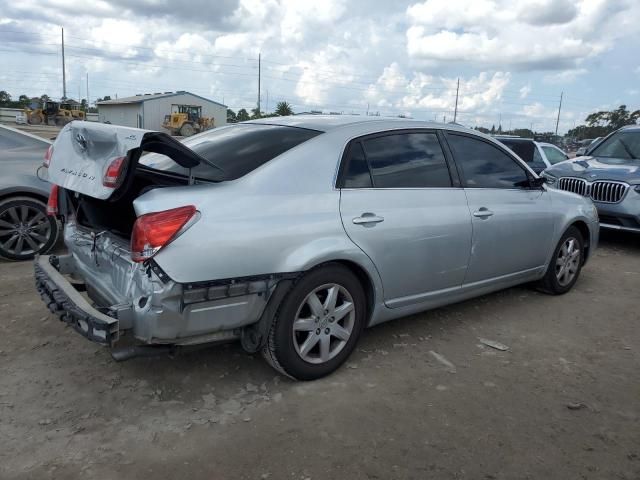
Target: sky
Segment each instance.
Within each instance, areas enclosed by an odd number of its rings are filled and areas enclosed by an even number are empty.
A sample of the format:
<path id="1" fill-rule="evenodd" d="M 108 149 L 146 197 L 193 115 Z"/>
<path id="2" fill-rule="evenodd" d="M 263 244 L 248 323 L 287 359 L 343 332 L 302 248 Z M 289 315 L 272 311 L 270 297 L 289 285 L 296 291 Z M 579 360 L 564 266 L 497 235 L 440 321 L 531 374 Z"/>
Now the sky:
<path id="1" fill-rule="evenodd" d="M 122 97 L 136 94 L 185 90 L 216 100 L 235 110 L 255 108 L 258 96 L 258 55 L 261 59 L 261 110 L 272 111 L 280 100 L 290 103 L 296 113 L 313 110 L 359 114 L 404 115 L 422 120 L 453 121 L 458 78 L 459 92 L 457 122 L 469 126 L 532 128 L 537 131 L 554 131 L 561 92 L 563 96 L 559 134 L 583 122 L 587 114 L 625 104 L 632 110 L 640 107 L 640 0 L 393 0 L 191 0 L 184 2 L 165 0 L 0 0 L 0 89 L 18 95 L 62 97 L 61 27 L 65 32 L 67 97 L 86 98 L 88 73 L 90 102 L 106 95 Z"/>

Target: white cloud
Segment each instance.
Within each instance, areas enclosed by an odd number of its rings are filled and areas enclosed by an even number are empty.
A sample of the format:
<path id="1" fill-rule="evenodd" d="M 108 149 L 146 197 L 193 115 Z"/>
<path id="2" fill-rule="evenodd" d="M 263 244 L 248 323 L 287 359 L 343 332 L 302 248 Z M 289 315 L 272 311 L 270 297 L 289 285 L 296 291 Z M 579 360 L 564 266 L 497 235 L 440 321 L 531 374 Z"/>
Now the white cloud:
<path id="1" fill-rule="evenodd" d="M 526 98 L 530 93 L 531 91 L 531 86 L 529 85 L 525 85 L 519 89 L 519 97 L 522 99 Z"/>
<path id="2" fill-rule="evenodd" d="M 460 0 L 455 2 L 446 0 L 427 0 L 408 7 L 407 52 L 411 58 L 451 63 L 455 61 L 488 66 L 500 66 L 509 65 L 515 68 L 528 70 L 543 69 L 575 68 L 584 59 L 598 55 L 610 48 L 618 36 L 630 31 L 631 27 L 621 22 L 631 12 L 640 13 L 640 6 L 619 0 L 597 0 L 590 2 L 572 3 L 567 0 L 521 0 L 514 9 L 514 3 L 506 0 Z"/>
<path id="3" fill-rule="evenodd" d="M 545 83 L 554 84 L 560 84 L 571 83 L 579 77 L 588 73 L 588 70 L 584 68 L 577 68 L 579 69 L 574 69 L 562 71 L 557 73 L 546 75 L 544 78 Z"/>

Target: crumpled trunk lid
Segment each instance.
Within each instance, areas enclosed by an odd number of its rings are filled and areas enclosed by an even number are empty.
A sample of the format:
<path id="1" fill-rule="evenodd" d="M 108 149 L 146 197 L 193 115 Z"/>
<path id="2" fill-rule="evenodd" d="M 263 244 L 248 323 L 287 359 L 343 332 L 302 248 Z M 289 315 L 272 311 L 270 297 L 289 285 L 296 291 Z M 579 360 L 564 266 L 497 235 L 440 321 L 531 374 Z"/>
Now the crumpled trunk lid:
<path id="1" fill-rule="evenodd" d="M 209 162 L 174 138 L 165 133 L 94 122 L 74 121 L 65 126 L 60 132 L 54 143 L 49 167 L 47 171 L 47 180 L 66 189 L 101 200 L 109 199 L 117 189 L 103 184 L 103 179 L 110 164 L 116 159 L 121 157 L 125 158 L 124 175 L 128 176 L 133 172 L 143 151 L 159 153 L 167 156 L 184 168 L 192 168 L 203 162 Z M 220 180 L 224 180 L 224 174 L 220 170 Z"/>

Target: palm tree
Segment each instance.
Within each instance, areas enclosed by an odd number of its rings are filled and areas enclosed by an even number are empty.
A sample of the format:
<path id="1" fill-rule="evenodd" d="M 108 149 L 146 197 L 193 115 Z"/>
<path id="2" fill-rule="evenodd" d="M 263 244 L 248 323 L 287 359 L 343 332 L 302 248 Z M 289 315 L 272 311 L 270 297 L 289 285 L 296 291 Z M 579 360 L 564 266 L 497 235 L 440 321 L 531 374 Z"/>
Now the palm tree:
<path id="1" fill-rule="evenodd" d="M 284 101 L 280 101 L 282 102 L 278 102 L 276 107 L 275 114 L 279 116 L 286 116 L 293 115 L 293 111 L 291 107 L 291 105 Z"/>

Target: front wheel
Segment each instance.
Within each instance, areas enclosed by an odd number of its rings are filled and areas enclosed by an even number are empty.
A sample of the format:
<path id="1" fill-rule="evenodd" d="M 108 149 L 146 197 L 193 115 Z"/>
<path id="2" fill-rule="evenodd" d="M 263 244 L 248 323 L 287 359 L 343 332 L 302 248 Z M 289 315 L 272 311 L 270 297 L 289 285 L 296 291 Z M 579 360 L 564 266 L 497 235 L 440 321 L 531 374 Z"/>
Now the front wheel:
<path id="1" fill-rule="evenodd" d="M 347 268 L 338 264 L 328 264 L 306 274 L 296 282 L 284 299 L 275 316 L 263 354 L 267 360 L 276 370 L 297 380 L 313 380 L 328 375 L 342 365 L 352 352 L 362 331 L 366 321 L 366 303 L 364 291 L 357 277 Z"/>
<path id="2" fill-rule="evenodd" d="M 584 240 L 578 228 L 571 226 L 564 234 L 559 241 L 545 275 L 539 284 L 539 288 L 546 293 L 557 295 L 566 293 L 573 287 L 579 276 L 583 264 L 584 252 Z"/>

